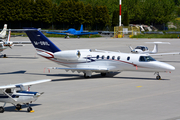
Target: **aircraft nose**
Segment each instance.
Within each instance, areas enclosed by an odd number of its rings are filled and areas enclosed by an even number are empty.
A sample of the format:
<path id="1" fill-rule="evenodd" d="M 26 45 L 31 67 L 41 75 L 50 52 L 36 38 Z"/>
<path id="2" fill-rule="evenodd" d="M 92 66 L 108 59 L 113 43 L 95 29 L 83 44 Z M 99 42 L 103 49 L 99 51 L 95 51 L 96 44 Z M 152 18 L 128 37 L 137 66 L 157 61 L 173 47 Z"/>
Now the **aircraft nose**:
<path id="1" fill-rule="evenodd" d="M 175 67 L 166 63 L 162 63 L 160 66 L 164 69 L 168 71 L 174 71 L 175 69 Z"/>

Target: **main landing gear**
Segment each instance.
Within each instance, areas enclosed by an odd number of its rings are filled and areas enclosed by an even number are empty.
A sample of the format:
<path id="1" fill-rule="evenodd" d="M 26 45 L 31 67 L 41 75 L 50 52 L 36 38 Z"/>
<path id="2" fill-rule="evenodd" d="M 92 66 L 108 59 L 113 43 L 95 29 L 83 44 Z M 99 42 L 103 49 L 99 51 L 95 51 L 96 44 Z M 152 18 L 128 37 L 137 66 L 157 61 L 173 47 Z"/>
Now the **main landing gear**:
<path id="1" fill-rule="evenodd" d="M 157 72 L 153 73 L 157 75 L 156 78 L 157 80 L 161 80 L 161 75 L 160 77 L 159 72 Z"/>
<path id="2" fill-rule="evenodd" d="M 106 73 L 101 73 L 101 76 L 104 77 L 106 76 Z"/>
<path id="3" fill-rule="evenodd" d="M 1 53 L 0 57 L 6 58 L 7 57 L 6 54 L 3 54 Z"/>
<path id="4" fill-rule="evenodd" d="M 18 111 L 20 111 L 22 108 L 21 104 L 18 104 L 15 106 Z"/>
<path id="5" fill-rule="evenodd" d="M 2 107 L 0 107 L 0 113 L 3 113 L 4 112 L 4 108 Z"/>
<path id="6" fill-rule="evenodd" d="M 22 109 L 22 105 L 20 104 L 15 105 L 13 104 L 16 108 L 16 110 L 20 111 Z M 34 110 L 30 107 L 29 103 L 26 103 L 26 106 L 28 106 L 27 111 L 30 112 L 34 112 Z M 0 113 L 3 113 L 4 112 L 4 108 L 6 104 L 5 102 L 3 107 L 2 105 L 0 108 Z"/>
<path id="7" fill-rule="evenodd" d="M 92 71 L 87 71 L 85 72 L 84 73 L 84 78 L 88 78 L 91 77 L 92 73 Z"/>
<path id="8" fill-rule="evenodd" d="M 3 106 L 0 107 L 0 113 L 3 113 L 4 112 L 4 108 L 6 104 L 6 101 Z"/>
<path id="9" fill-rule="evenodd" d="M 84 72 L 84 78 L 88 78 L 91 77 L 92 73 L 91 71 L 86 71 L 88 72 Z M 104 77 L 108 74 L 106 73 L 101 73 L 101 76 Z"/>

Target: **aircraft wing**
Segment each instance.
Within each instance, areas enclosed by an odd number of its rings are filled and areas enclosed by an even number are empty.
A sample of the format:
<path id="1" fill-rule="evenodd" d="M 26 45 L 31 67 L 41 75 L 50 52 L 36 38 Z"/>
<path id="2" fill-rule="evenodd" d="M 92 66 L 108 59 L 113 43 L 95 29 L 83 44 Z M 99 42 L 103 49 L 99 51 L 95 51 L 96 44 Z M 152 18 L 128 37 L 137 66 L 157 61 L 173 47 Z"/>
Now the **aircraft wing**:
<path id="1" fill-rule="evenodd" d="M 180 52 L 173 52 L 171 53 L 163 53 L 153 54 L 149 54 L 152 56 L 156 56 L 169 55 L 180 55 Z"/>
<path id="2" fill-rule="evenodd" d="M 94 34 L 98 34 L 98 32 L 82 32 L 80 33 L 76 33 L 73 35 L 89 35 Z"/>
<path id="3" fill-rule="evenodd" d="M 45 32 L 48 34 L 57 34 L 64 35 L 68 35 L 66 33 L 54 32 Z"/>
<path id="4" fill-rule="evenodd" d="M 0 89 L 15 88 L 20 85 L 26 86 L 36 84 L 43 83 L 44 82 L 48 82 L 52 80 L 50 79 L 45 79 L 43 80 L 39 80 L 30 82 L 22 83 L 15 84 L 3 86 L 0 86 Z"/>
<path id="5" fill-rule="evenodd" d="M 47 67 L 47 69 L 60 69 L 68 71 L 71 70 L 72 72 L 76 71 L 81 72 L 86 71 L 90 71 L 99 72 L 99 71 L 103 72 L 107 72 L 108 70 L 108 68 L 66 68 L 52 67 Z"/>

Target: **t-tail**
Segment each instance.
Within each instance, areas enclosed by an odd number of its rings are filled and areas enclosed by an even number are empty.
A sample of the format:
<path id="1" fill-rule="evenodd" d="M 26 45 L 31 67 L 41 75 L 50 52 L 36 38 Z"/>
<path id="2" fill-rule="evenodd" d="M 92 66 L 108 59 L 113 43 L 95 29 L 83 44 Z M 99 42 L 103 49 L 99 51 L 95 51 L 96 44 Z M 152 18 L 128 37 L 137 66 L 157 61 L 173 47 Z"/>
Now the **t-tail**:
<path id="1" fill-rule="evenodd" d="M 4 24 L 4 28 L 3 29 L 0 33 L 0 38 L 5 38 L 6 34 L 7 26 L 7 24 Z"/>
<path id="2" fill-rule="evenodd" d="M 151 53 L 154 54 L 158 52 L 158 44 L 154 44 L 154 48 Z"/>
<path id="3" fill-rule="evenodd" d="M 154 54 L 158 52 L 158 44 L 171 44 L 168 42 L 147 42 L 145 43 L 154 44 L 154 48 L 151 52 L 151 54 Z"/>
<path id="4" fill-rule="evenodd" d="M 39 29 L 33 28 L 24 28 L 26 29 L 25 31 L 27 35 L 36 49 L 38 53 L 39 52 L 43 54 L 49 54 L 50 51 L 50 53 L 54 53 L 60 51 L 61 51 L 58 47 L 47 38 Z"/>
<path id="5" fill-rule="evenodd" d="M 81 24 L 80 32 L 83 32 L 83 25 Z"/>

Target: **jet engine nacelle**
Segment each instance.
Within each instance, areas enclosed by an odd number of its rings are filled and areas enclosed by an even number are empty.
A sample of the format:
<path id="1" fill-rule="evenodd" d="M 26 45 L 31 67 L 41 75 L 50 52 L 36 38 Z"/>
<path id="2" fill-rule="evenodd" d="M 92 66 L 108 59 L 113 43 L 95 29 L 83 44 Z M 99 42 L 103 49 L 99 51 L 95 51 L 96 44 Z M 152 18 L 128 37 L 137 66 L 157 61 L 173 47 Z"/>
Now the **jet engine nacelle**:
<path id="1" fill-rule="evenodd" d="M 81 54 L 79 50 L 68 50 L 66 51 L 62 51 L 54 53 L 54 58 L 66 60 L 75 60 L 80 59 L 78 58 L 82 55 Z"/>

